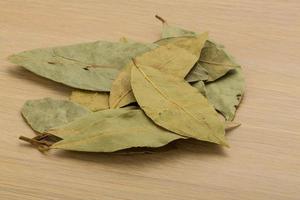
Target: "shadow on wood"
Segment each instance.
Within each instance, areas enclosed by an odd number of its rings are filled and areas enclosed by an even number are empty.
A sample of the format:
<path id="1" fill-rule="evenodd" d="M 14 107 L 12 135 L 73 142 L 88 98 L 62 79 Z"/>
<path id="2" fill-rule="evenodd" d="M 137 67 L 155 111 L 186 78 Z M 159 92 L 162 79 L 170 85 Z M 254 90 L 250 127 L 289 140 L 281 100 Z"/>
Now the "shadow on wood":
<path id="1" fill-rule="evenodd" d="M 51 152 L 51 156 L 58 156 L 64 160 L 73 159 L 80 160 L 86 162 L 91 162 L 104 164 L 111 165 L 137 165 L 154 164 L 156 163 L 160 165 L 164 162 L 168 162 L 171 160 L 175 160 L 181 158 L 179 157 L 192 156 L 200 159 L 205 157 L 209 158 L 216 157 L 227 157 L 225 150 L 224 152 L 224 147 L 212 143 L 197 141 L 198 140 L 189 139 L 187 140 L 181 140 L 175 141 L 163 147 L 153 149 L 149 148 L 134 148 L 124 151 L 120 151 L 113 153 L 93 153 L 77 152 L 58 150 L 54 150 Z"/>
<path id="2" fill-rule="evenodd" d="M 48 89 L 53 90 L 60 93 L 64 96 L 72 91 L 72 88 L 56 82 L 37 75 L 29 71 L 22 67 L 18 66 L 11 66 L 7 71 L 7 73 L 11 76 L 15 78 L 20 79 L 23 81 L 30 82 L 34 84 L 37 84 L 43 87 Z"/>

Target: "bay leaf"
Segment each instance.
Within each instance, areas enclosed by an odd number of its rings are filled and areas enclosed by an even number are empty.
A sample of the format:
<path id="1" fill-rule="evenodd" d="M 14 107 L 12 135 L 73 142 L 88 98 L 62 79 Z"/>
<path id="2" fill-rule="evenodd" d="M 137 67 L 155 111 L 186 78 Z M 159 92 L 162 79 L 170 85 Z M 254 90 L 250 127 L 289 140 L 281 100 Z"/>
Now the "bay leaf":
<path id="1" fill-rule="evenodd" d="M 87 114 L 91 113 L 89 110 L 79 105 L 69 101 L 63 100 L 56 100 L 49 98 L 43 98 L 45 99 L 34 100 L 30 100 L 26 101 L 26 102 L 22 108 L 21 112 L 23 116 L 27 122 L 32 128 L 34 130 L 40 133 L 42 133 L 51 128 L 66 124 L 70 122 Z"/>
<path id="2" fill-rule="evenodd" d="M 232 61 L 222 47 L 224 45 L 219 45 L 214 42 L 207 40 L 204 47 L 201 52 L 201 55 L 197 64 L 189 74 L 187 75 L 186 80 L 189 81 L 191 77 L 193 77 L 192 81 L 197 81 L 197 74 L 193 74 L 197 71 L 203 71 L 203 67 L 208 73 L 208 77 L 205 81 L 213 81 L 223 76 L 231 70 L 238 66 L 237 64 L 232 62 Z M 169 25 L 165 20 L 158 16 L 159 17 L 155 16 L 163 23 L 161 38 L 163 38 L 155 43 L 159 44 L 163 44 L 182 36 L 196 36 L 197 33 L 174 26 Z M 198 80 L 204 81 L 203 77 L 203 74 L 199 74 Z"/>
<path id="3" fill-rule="evenodd" d="M 158 69 L 167 74 L 170 74 L 183 79 L 188 73 L 197 61 L 199 57 L 202 48 L 208 36 L 206 32 L 196 37 L 184 37 L 179 40 L 174 41 L 175 43 L 171 42 L 165 45 L 163 45 L 153 50 L 147 52 L 135 58 L 138 63 L 157 68 Z M 110 108 L 118 108 L 129 104 L 136 101 L 132 93 L 130 81 L 130 73 L 133 66 L 133 62 L 129 62 L 127 66 L 122 69 L 117 78 L 113 82 L 111 91 L 109 101 Z M 186 48 L 179 47 L 178 44 L 185 47 Z M 199 53 L 194 53 L 197 51 Z"/>
<path id="4" fill-rule="evenodd" d="M 245 90 L 245 84 L 244 77 L 242 73 L 241 68 L 237 67 L 234 71 L 229 72 L 228 74 L 221 78 L 213 82 L 207 84 L 206 87 L 206 96 L 210 102 L 214 105 L 215 109 L 222 113 L 223 116 L 228 120 L 232 121 L 234 118 L 237 106 L 239 105 Z"/>
<path id="5" fill-rule="evenodd" d="M 111 91 L 109 97 L 109 107 L 113 109 L 116 108 L 120 108 L 125 106 L 136 101 L 131 89 L 130 80 L 130 73 L 132 65 L 131 61 L 130 63 L 125 66 L 120 72 L 112 84 Z"/>
<path id="6" fill-rule="evenodd" d="M 225 51 L 224 46 L 212 41 L 213 40 L 207 40 L 203 49 L 199 60 L 196 65 L 191 72 L 187 75 L 186 80 L 192 79 L 192 81 L 197 81 L 197 74 L 194 73 L 195 69 L 200 68 L 200 72 L 204 67 L 208 73 L 209 78 L 206 80 L 203 79 L 203 73 L 199 73 L 198 80 L 205 81 L 214 81 L 216 82 L 207 83 L 207 97 L 209 101 L 213 104 L 216 109 L 222 113 L 227 120 L 233 120 L 234 116 L 235 116 L 236 108 L 239 104 L 244 93 L 245 85 L 245 81 L 243 75 L 242 69 L 234 60 L 232 56 Z M 165 20 L 161 20 L 163 23 L 162 38 L 168 39 L 170 37 L 190 36 L 197 35 L 197 33 L 169 25 Z M 225 78 L 229 78 L 229 80 L 225 80 Z M 198 83 L 197 87 L 201 86 Z"/>
<path id="7" fill-rule="evenodd" d="M 98 41 L 94 42 L 86 43 L 50 48 L 38 49 L 23 52 L 10 56 L 9 59 L 12 63 L 23 66 L 28 70 L 38 75 L 69 86 L 76 88 L 95 91 L 110 91 L 112 81 L 113 81 L 122 67 L 132 58 L 156 47 L 156 44 L 146 44 L 134 42 L 117 42 Z"/>
<path id="8" fill-rule="evenodd" d="M 98 111 L 85 116 L 66 125 L 53 130 L 46 131 L 47 132 L 63 139 L 50 147 L 53 149 L 60 149 L 76 151 L 97 152 L 111 152 L 134 147 L 160 147 L 165 145 L 172 141 L 179 139 L 185 138 L 173 133 L 156 125 L 139 109 L 130 110 L 124 109 L 109 109 L 111 110 Z"/>
<path id="9" fill-rule="evenodd" d="M 218 117 L 217 113 L 204 96 L 182 79 L 163 73 L 156 69 L 151 67 L 141 65 L 138 63 L 132 68 L 131 83 L 134 95 L 142 110 L 143 109 L 147 116 L 151 118 L 156 124 L 180 135 L 227 146 L 225 138 L 225 127 Z"/>
<path id="10" fill-rule="evenodd" d="M 224 50 L 223 48 L 218 48 L 217 44 L 207 40 L 201 52 L 200 58 L 191 71 L 187 74 L 186 79 L 187 81 L 192 82 L 198 81 L 198 80 L 210 82 L 215 80 L 223 76 L 231 70 L 238 66 L 236 63 L 232 63 L 232 61 L 228 55 Z M 162 45 L 169 43 L 171 41 L 177 40 L 178 41 L 182 37 L 177 37 L 179 38 L 168 38 L 157 41 L 156 43 Z M 180 46 L 184 48 L 182 45 Z"/>
<path id="11" fill-rule="evenodd" d="M 109 93 L 101 92 L 84 91 L 80 90 L 73 90 L 70 97 L 70 101 L 77 103 L 87 108 L 92 111 L 97 111 L 102 110 L 109 109 L 108 101 Z"/>
<path id="12" fill-rule="evenodd" d="M 200 58 L 198 62 L 208 73 L 208 77 L 207 82 L 209 82 L 214 81 L 228 73 L 231 69 L 232 70 L 239 66 L 237 65 L 239 64 L 234 63 L 230 56 L 225 52 L 223 48 L 219 48 L 218 45 L 208 40 L 206 42 L 201 54 Z"/>
<path id="13" fill-rule="evenodd" d="M 199 82 L 192 83 L 191 86 L 192 86 L 198 90 L 205 98 L 206 94 L 206 90 L 205 85 L 203 81 L 197 81 Z"/>
<path id="14" fill-rule="evenodd" d="M 208 37 L 208 32 L 207 32 L 202 33 L 202 34 L 194 36 L 189 36 L 175 37 L 162 39 L 155 42 L 155 44 L 157 44 L 161 46 L 164 45 L 170 44 L 170 43 L 184 49 L 193 54 L 199 58 L 204 45 Z M 199 46 L 195 46 L 196 43 L 194 42 L 200 37 L 205 37 L 205 40 L 201 47 L 201 49 L 199 49 Z"/>
<path id="15" fill-rule="evenodd" d="M 201 66 L 201 64 L 197 62 L 195 65 L 187 75 L 185 78 L 185 80 L 191 83 L 193 83 L 199 81 L 204 81 L 208 80 L 209 76 L 208 77 L 208 72 L 205 68 Z"/>

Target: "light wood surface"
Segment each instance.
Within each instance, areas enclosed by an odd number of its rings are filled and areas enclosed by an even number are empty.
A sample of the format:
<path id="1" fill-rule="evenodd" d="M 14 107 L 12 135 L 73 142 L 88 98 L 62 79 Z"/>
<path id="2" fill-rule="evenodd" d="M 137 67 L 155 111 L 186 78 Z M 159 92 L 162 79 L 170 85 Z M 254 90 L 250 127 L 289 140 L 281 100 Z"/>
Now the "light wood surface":
<path id="1" fill-rule="evenodd" d="M 63 1 L 57 0 L 0 0 L 0 141 L 0 199 L 7 200 L 70 200 L 114 200 L 118 199 L 135 200 L 171 199 L 175 200 L 200 199 L 217 200 L 221 199 L 248 200 L 300 200 L 300 55 L 300 1 L 296 0 L 209 0 L 168 1 L 132 0 L 128 1 L 114 0 Z M 116 40 L 123 36 L 142 41 L 155 41 L 159 36 L 161 25 L 154 17 L 155 13 L 165 17 L 170 23 L 198 31 L 209 30 L 211 38 L 224 44 L 243 66 L 246 76 L 247 90 L 236 120 L 242 122 L 242 126 L 228 134 L 231 149 L 223 149 L 213 145 L 191 142 L 177 143 L 168 150 L 159 153 L 142 155 L 120 155 L 73 153 L 55 151 L 44 155 L 17 139 L 19 135 L 33 136 L 34 134 L 20 116 L 20 109 L 26 99 L 36 99 L 46 97 L 67 98 L 71 90 L 69 88 L 39 77 L 6 61 L 6 57 L 12 53 L 34 48 L 53 46 L 98 40 Z"/>

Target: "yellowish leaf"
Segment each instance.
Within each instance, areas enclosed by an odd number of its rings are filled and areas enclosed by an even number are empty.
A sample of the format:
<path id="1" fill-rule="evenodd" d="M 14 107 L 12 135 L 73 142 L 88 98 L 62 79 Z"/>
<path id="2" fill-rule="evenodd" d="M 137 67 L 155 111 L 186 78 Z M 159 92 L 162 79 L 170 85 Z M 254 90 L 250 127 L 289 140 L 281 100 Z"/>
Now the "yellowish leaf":
<path id="1" fill-rule="evenodd" d="M 201 50 L 208 36 L 206 32 L 196 37 L 184 37 L 174 40 L 174 42 L 170 42 L 155 49 L 147 52 L 142 55 L 135 58 L 138 63 L 141 64 L 153 67 L 160 70 L 166 74 L 170 74 L 183 79 L 189 72 L 199 58 Z M 130 72 L 133 65 L 132 61 L 128 65 L 123 68 L 115 80 L 112 85 L 109 101 L 110 108 L 118 108 L 129 104 L 136 101 L 132 93 L 130 83 Z"/>
<path id="2" fill-rule="evenodd" d="M 182 79 L 169 75 L 165 74 L 154 68 L 137 64 L 132 69 L 131 80 L 131 84 L 135 98 L 148 117 L 149 117 L 158 125 L 183 136 L 195 138 L 200 140 L 207 141 L 227 146 L 225 138 L 225 129 L 224 124 L 218 117 L 217 113 L 204 96 Z"/>
<path id="3" fill-rule="evenodd" d="M 174 140 L 185 138 L 173 133 L 156 125 L 139 109 L 127 110 L 129 109 L 111 109 L 109 110 L 99 111 L 85 116 L 62 127 L 49 131 L 47 132 L 63 139 L 50 147 L 53 149 L 61 149 L 77 151 L 98 152 L 111 152 L 134 147 L 158 147 L 163 146 Z"/>
<path id="4" fill-rule="evenodd" d="M 88 91 L 74 90 L 76 91 L 72 91 L 72 93 L 70 97 L 70 101 L 77 103 L 87 108 L 92 111 L 97 111 L 107 109 L 109 108 L 108 101 L 109 94 L 107 93 L 101 92 L 92 92 Z"/>

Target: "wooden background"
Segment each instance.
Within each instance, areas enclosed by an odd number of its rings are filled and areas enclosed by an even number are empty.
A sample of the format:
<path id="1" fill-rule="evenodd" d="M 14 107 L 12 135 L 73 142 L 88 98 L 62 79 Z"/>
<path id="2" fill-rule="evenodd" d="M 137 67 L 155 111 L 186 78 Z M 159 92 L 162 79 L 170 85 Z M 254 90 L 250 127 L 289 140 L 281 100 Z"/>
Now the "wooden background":
<path id="1" fill-rule="evenodd" d="M 296 200 L 300 199 L 300 69 L 300 0 L 189 0 L 185 1 L 149 0 L 132 0 L 128 1 L 116 0 L 89 0 L 85 1 L 77 0 L 0 0 L 0 171 L 0 199 L 11 200 L 23 199 L 28 200 L 80 200 L 84 199 L 93 200 L 137 200 L 170 199 L 175 200 L 200 199 L 217 200 L 222 199 L 251 200 Z M 244 67 L 247 84 L 246 94 L 238 113 L 237 120 L 242 122 L 242 126 L 228 134 L 231 149 L 222 149 L 213 145 L 191 142 L 179 143 L 160 153 L 141 155 L 115 155 L 59 152 L 55 151 L 45 155 L 17 140 L 18 135 L 33 136 L 33 133 L 20 116 L 20 108 L 26 100 L 46 97 L 67 98 L 71 90 L 69 88 L 39 77 L 6 61 L 6 57 L 12 53 L 34 48 L 53 46 L 98 40 L 117 40 L 124 35 L 135 40 L 151 42 L 159 37 L 161 25 L 154 17 L 155 13 L 165 17 L 170 23 L 197 31 L 209 30 L 212 39 L 223 43 Z"/>

